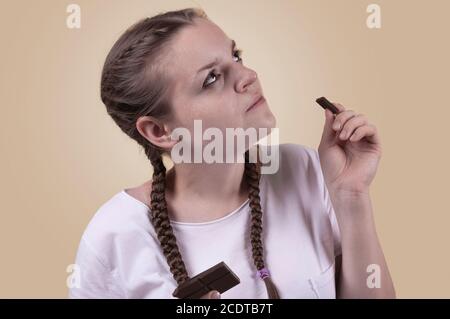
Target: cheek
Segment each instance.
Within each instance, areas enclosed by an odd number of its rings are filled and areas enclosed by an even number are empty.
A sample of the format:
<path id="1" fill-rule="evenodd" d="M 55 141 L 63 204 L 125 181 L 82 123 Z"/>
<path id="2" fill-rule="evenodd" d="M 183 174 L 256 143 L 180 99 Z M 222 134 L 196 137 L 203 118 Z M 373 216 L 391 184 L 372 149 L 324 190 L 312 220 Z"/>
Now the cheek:
<path id="1" fill-rule="evenodd" d="M 174 111 L 174 117 L 179 125 L 179 127 L 185 127 L 191 130 L 194 126 L 194 120 L 201 120 L 203 129 L 214 127 L 223 130 L 226 128 L 242 127 L 243 117 L 243 106 L 239 104 L 236 96 L 232 94 L 217 94 L 212 92 L 202 96 L 198 96 L 190 101 L 183 104 L 182 101 L 178 101 L 177 106 Z"/>
<path id="2" fill-rule="evenodd" d="M 197 109 L 205 113 L 218 112 L 223 110 L 227 110 L 229 105 L 232 101 L 230 95 L 223 92 L 215 92 L 213 87 L 208 93 L 204 94 L 197 99 Z"/>
<path id="3" fill-rule="evenodd" d="M 213 92 L 197 99 L 195 105 L 193 109 L 198 118 L 209 119 L 232 116 L 236 110 L 237 107 L 236 102 L 236 98 L 233 94 L 221 93 L 217 93 Z"/>
<path id="4" fill-rule="evenodd" d="M 225 98 L 219 98 L 214 100 L 209 103 L 202 106 L 198 114 L 198 118 L 201 118 L 203 121 L 204 127 L 216 127 L 222 129 L 227 128 L 240 127 L 242 119 L 242 116 L 239 112 L 239 105 L 234 97 L 227 97 Z"/>

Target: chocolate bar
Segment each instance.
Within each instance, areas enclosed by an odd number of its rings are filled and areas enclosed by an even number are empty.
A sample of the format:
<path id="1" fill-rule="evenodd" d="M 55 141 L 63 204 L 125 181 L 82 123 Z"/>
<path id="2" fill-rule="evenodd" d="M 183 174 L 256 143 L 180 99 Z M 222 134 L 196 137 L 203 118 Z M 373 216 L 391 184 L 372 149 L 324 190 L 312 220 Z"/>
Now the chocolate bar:
<path id="1" fill-rule="evenodd" d="M 196 299 L 200 298 L 212 290 L 218 290 L 221 294 L 240 283 L 240 279 L 223 261 L 187 280 L 175 289 L 172 295 L 175 297 L 182 299 Z"/>

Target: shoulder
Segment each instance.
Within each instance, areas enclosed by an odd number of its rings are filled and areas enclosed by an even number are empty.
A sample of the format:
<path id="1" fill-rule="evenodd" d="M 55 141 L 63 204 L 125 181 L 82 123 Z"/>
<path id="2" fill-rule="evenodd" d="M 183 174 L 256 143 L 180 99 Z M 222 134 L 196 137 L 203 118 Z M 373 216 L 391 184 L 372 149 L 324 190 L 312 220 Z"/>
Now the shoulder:
<path id="1" fill-rule="evenodd" d="M 132 197 L 121 190 L 106 201 L 97 209 L 86 227 L 82 235 L 82 240 L 91 247 L 91 251 L 107 266 L 114 268 L 114 257 L 120 245 L 126 245 L 134 241 L 136 245 L 144 240 L 148 240 L 147 235 L 152 231 L 149 220 L 149 210 L 145 205 Z"/>
<path id="2" fill-rule="evenodd" d="M 318 158 L 318 154 L 317 150 L 311 147 L 305 145 L 290 143 L 280 144 L 280 161 L 284 164 L 289 165 L 287 164 L 299 165 L 305 167 L 308 165 L 313 165 L 317 164 Z"/>
<path id="3" fill-rule="evenodd" d="M 261 189 L 267 194 L 271 194 L 272 197 L 277 197 L 291 203 L 301 201 L 303 205 L 309 205 L 312 211 L 317 209 L 321 209 L 325 205 L 327 198 L 324 179 L 319 157 L 318 151 L 308 146 L 297 144 L 285 143 L 287 144 L 279 144 L 278 156 L 279 160 L 279 168 L 275 173 L 261 175 Z"/>
<path id="4" fill-rule="evenodd" d="M 128 194 L 130 195 L 134 198 L 148 206 L 150 206 L 150 196 L 152 188 L 152 180 L 150 180 L 138 186 L 131 188 L 125 189 Z"/>
<path id="5" fill-rule="evenodd" d="M 271 145 L 260 145 L 261 151 L 266 158 L 270 158 L 270 160 L 278 160 L 280 164 L 279 167 L 281 169 L 286 168 L 282 166 L 299 165 L 304 167 L 313 164 L 317 164 L 319 159 L 317 150 L 311 147 L 304 145 L 300 144 L 288 143 L 281 143 L 283 144 Z"/>
<path id="6" fill-rule="evenodd" d="M 285 143 L 274 146 L 262 146 L 262 152 L 267 154 L 270 152 L 274 153 L 267 157 L 274 161 L 278 161 L 276 170 L 265 175 L 270 179 L 278 181 L 301 183 L 310 185 L 320 183 L 323 175 L 322 174 L 319 157 L 317 150 L 311 147 L 299 144 L 289 143 Z"/>
<path id="7" fill-rule="evenodd" d="M 128 279 L 128 275 L 123 271 L 133 268 L 135 264 L 144 264 L 139 259 L 145 258 L 148 267 L 156 267 L 157 263 L 152 263 L 159 252 L 157 238 L 149 219 L 149 209 L 144 203 L 121 190 L 99 206 L 91 218 L 82 235 L 76 254 L 75 263 L 82 272 L 80 289 L 71 289 L 70 296 L 74 298 L 97 296 L 125 296 L 123 281 Z"/>
<path id="8" fill-rule="evenodd" d="M 300 210 L 305 218 L 307 227 L 311 227 L 311 232 L 315 232 L 329 244 L 332 242 L 331 238 L 334 238 L 335 246 L 335 255 L 340 254 L 340 234 L 334 210 L 324 179 L 318 151 L 310 147 L 298 144 L 289 144 L 279 144 L 279 168 L 277 172 L 273 174 L 263 175 L 265 192 L 271 196 L 271 200 L 276 202 L 277 207 L 287 207 L 286 211 L 299 212 Z M 279 214 L 280 210 L 276 212 Z"/>

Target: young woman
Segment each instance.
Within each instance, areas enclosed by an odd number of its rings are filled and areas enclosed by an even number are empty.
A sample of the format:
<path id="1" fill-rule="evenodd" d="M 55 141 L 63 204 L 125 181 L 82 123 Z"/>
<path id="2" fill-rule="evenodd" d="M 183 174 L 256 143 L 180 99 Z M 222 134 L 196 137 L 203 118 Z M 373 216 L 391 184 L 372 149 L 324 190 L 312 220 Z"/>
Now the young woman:
<path id="1" fill-rule="evenodd" d="M 224 132 L 226 128 L 274 128 L 276 121 L 265 99 L 256 72 L 246 67 L 234 42 L 199 9 L 184 9 L 160 14 L 140 21 L 127 30 L 115 43 L 105 61 L 101 81 L 101 97 L 109 114 L 122 131 L 142 146 L 154 170 L 153 179 L 137 187 L 121 190 L 100 207 L 83 233 L 76 258 L 82 281 L 70 289 L 70 298 L 173 298 L 173 291 L 188 279 L 223 260 L 240 279 L 240 283 L 222 294 L 221 298 L 395 298 L 394 289 L 376 233 L 369 193 L 369 186 L 374 177 L 382 153 L 377 129 L 364 116 L 335 103 L 340 112 L 335 116 L 326 109 L 324 130 L 318 151 L 302 145 L 279 144 L 279 168 L 274 174 L 261 174 L 261 163 L 249 161 L 249 148 L 245 153 L 246 163 L 176 163 L 167 173 L 161 156 L 169 156 L 179 141 L 172 134 L 176 128 L 185 128 L 193 133 L 194 120 L 201 120 L 204 128 L 216 128 Z M 221 297 L 213 290 L 205 298 Z"/>

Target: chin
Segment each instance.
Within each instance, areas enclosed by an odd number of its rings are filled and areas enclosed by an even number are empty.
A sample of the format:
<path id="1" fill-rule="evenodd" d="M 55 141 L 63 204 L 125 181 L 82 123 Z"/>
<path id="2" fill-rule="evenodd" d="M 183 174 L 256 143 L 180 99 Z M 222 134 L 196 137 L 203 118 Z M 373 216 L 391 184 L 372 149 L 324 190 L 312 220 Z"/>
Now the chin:
<path id="1" fill-rule="evenodd" d="M 255 129 L 264 128 L 269 129 L 269 130 L 276 127 L 276 119 L 272 112 L 269 110 L 262 112 L 259 117 L 254 120 L 255 124 L 251 126 L 257 128 Z"/>
<path id="2" fill-rule="evenodd" d="M 276 127 L 276 118 L 270 111 L 264 114 L 263 115 L 262 113 L 260 117 L 253 119 L 252 123 L 248 123 L 247 128 L 251 127 L 256 129 L 258 136 L 258 140 L 262 139 L 268 135 L 272 132 L 272 129 Z"/>

